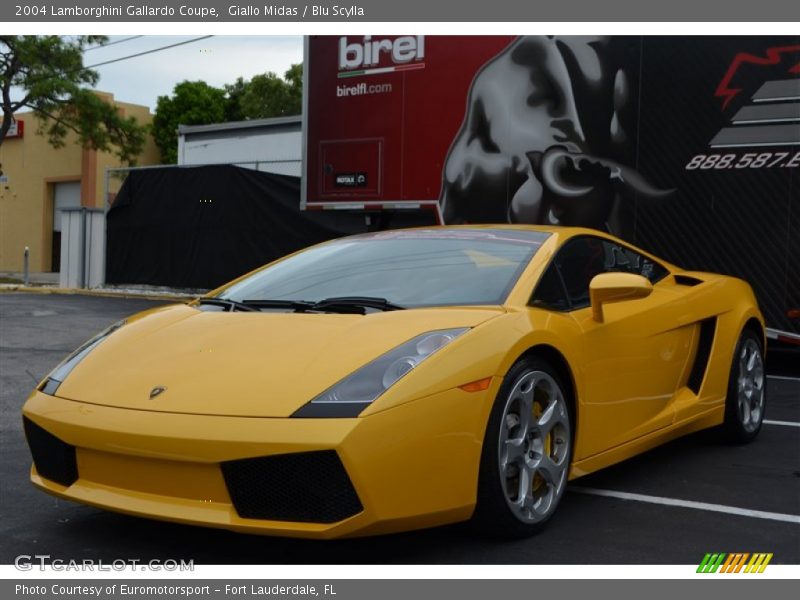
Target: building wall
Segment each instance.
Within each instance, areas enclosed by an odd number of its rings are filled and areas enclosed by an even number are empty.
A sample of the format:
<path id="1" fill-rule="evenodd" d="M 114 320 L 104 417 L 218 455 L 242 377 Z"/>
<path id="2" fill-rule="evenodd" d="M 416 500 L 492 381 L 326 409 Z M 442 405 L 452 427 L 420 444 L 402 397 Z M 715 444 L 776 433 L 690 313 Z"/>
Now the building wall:
<path id="1" fill-rule="evenodd" d="M 77 142 L 77 136 L 69 134 L 64 147 L 56 149 L 49 145 L 46 137 L 38 134 L 38 121 L 31 113 L 20 113 L 14 116 L 25 122 L 23 138 L 6 139 L 0 147 L 0 161 L 3 173 L 9 179 L 0 186 L 0 271 L 21 271 L 23 267 L 23 253 L 25 245 L 30 248 L 30 271 L 52 271 L 53 196 L 55 187 L 59 182 L 81 182 L 81 205 L 89 207 L 103 207 L 104 174 L 106 168 L 120 166 L 119 160 L 111 153 L 84 149 Z M 152 117 L 147 107 L 117 102 L 124 114 L 133 116 L 143 123 L 151 123 Z M 139 165 L 158 164 L 160 153 L 149 135 L 147 142 L 137 161 Z M 100 94 L 110 101 L 114 101 L 112 94 Z"/>

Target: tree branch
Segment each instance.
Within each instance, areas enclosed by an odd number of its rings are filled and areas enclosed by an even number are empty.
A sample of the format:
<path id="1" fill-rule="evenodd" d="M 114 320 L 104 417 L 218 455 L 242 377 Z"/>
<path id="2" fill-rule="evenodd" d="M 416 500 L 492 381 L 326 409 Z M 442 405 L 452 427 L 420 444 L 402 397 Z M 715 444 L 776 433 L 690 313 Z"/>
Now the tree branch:
<path id="1" fill-rule="evenodd" d="M 82 134 L 81 130 L 67 120 L 57 116 L 49 113 L 41 108 L 33 106 L 27 106 L 30 108 L 36 113 L 40 114 L 48 119 L 52 120 L 61 125 L 80 135 Z"/>

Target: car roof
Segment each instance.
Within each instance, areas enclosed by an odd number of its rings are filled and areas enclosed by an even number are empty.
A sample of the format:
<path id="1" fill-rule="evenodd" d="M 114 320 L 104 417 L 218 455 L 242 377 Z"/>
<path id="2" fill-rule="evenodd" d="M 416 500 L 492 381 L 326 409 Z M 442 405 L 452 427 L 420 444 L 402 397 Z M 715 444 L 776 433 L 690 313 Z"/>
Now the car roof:
<path id="1" fill-rule="evenodd" d="M 461 232 L 498 232 L 502 231 L 517 232 L 534 232 L 553 235 L 558 246 L 562 245 L 565 241 L 573 237 L 586 235 L 608 239 L 642 254 L 657 262 L 673 272 L 682 271 L 680 267 L 670 263 L 656 255 L 610 233 L 590 228 L 554 225 L 504 224 L 460 224 L 452 225 L 433 226 L 399 229 L 392 229 L 354 235 L 338 239 L 333 242 L 356 238 L 363 239 L 380 239 L 393 233 L 402 235 L 403 232 L 427 232 L 436 233 L 437 237 L 446 236 L 448 232 L 452 231 L 455 238 Z"/>
<path id="2" fill-rule="evenodd" d="M 562 238 L 567 238 L 579 235 L 594 235 L 614 239 L 619 239 L 614 236 L 605 232 L 588 228 L 551 225 L 505 224 L 461 224 L 457 225 L 428 226 L 411 228 L 393 229 L 357 234 L 349 237 L 355 237 L 363 239 L 379 238 L 393 232 L 422 232 L 426 231 L 435 232 L 439 235 L 447 235 L 447 232 L 453 232 L 454 237 L 459 233 L 471 231 L 479 232 L 492 231 L 510 231 L 533 232 L 555 234 Z"/>

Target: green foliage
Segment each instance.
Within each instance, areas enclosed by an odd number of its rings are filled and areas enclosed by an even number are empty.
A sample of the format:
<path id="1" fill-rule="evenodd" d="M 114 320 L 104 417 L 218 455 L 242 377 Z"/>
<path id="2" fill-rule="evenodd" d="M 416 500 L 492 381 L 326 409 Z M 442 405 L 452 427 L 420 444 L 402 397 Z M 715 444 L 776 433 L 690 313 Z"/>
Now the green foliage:
<path id="1" fill-rule="evenodd" d="M 303 70 L 301 62 L 291 66 L 286 72 L 284 76 L 290 87 L 289 94 L 289 99 L 291 103 L 291 109 L 293 112 L 286 113 L 288 114 L 298 115 L 302 113 Z"/>
<path id="2" fill-rule="evenodd" d="M 226 122 L 245 120 L 245 116 L 241 108 L 241 101 L 242 97 L 247 90 L 249 82 L 245 81 L 242 77 L 238 77 L 234 84 L 226 84 L 224 87 L 226 95 L 226 108 L 225 110 Z"/>
<path id="3" fill-rule="evenodd" d="M 72 39 L 56 36 L 0 36 L 0 71 L 2 75 L 2 98 L 3 124 L 0 130 L 0 146 L 4 140 L 16 112 L 26 109 L 32 111 L 39 121 L 39 129 L 54 147 L 64 147 L 68 133 L 74 132 L 83 146 L 105 151 L 112 151 L 125 163 L 132 164 L 145 144 L 147 127 L 139 124 L 133 117 L 124 117 L 117 108 L 92 92 L 89 87 L 96 85 L 99 75 L 83 65 L 83 52 L 89 46 L 106 43 L 106 36 L 82 36 Z M 12 98 L 12 87 L 21 92 L 21 98 Z"/>
<path id="4" fill-rule="evenodd" d="M 286 72 L 283 79 L 272 72 L 256 75 L 249 81 L 245 81 L 240 77 L 235 84 L 226 86 L 229 105 L 228 113 L 232 120 L 259 119 L 295 115 L 301 114 L 302 106 L 302 64 L 294 64 Z"/>
<path id="5" fill-rule="evenodd" d="M 202 81 L 185 81 L 174 86 L 172 96 L 159 96 L 152 128 L 154 139 L 161 152 L 162 162 L 172 164 L 177 163 L 177 130 L 179 125 L 193 125 L 225 122 L 227 100 L 223 89 L 213 87 Z"/>

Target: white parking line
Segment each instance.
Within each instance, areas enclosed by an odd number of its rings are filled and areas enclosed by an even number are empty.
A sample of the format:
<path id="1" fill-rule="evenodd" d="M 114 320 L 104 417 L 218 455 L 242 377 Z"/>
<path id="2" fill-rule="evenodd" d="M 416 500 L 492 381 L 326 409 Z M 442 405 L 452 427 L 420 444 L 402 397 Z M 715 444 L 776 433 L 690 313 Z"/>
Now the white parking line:
<path id="1" fill-rule="evenodd" d="M 800 382 L 800 377 L 785 376 L 775 375 L 768 375 L 767 378 L 770 379 L 784 380 L 791 381 Z"/>
<path id="2" fill-rule="evenodd" d="M 656 496 L 578 486 L 570 486 L 568 490 L 584 494 L 663 505 L 672 506 L 717 512 L 741 516 L 800 524 L 800 515 L 778 513 L 747 509 L 737 507 Z"/>
<path id="3" fill-rule="evenodd" d="M 762 423 L 769 425 L 775 425 L 793 427 L 800 427 L 800 423 L 796 422 L 785 421 L 773 420 L 768 420 L 764 419 Z"/>

